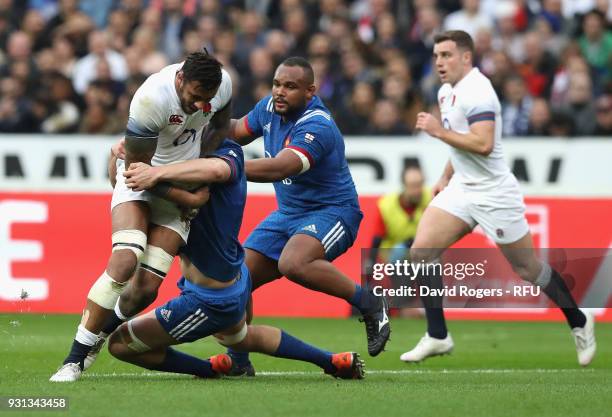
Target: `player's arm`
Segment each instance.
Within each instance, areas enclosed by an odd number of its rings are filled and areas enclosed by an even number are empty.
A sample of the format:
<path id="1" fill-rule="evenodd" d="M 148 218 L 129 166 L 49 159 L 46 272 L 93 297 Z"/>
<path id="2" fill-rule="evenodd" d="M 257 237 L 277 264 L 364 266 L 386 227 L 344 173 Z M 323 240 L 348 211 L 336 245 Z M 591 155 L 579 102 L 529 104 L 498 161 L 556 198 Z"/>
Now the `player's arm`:
<path id="1" fill-rule="evenodd" d="M 279 181 L 289 177 L 297 175 L 304 172 L 310 168 L 310 161 L 301 153 L 292 149 L 284 149 L 273 158 L 261 158 L 245 161 L 245 168 L 247 180 L 253 182 L 262 182 L 262 183 Z"/>
<path id="2" fill-rule="evenodd" d="M 201 156 L 207 155 L 215 151 L 226 137 L 230 136 L 231 124 L 231 99 L 223 108 L 215 113 L 202 133 L 201 146 Z"/>
<path id="3" fill-rule="evenodd" d="M 184 183 L 190 183 L 196 185 L 204 183 L 220 183 L 228 181 L 232 175 L 231 167 L 225 160 L 215 157 L 185 161 L 180 163 L 158 166 L 153 167 L 147 164 L 139 163 L 132 164 L 124 174 L 126 178 L 126 185 L 136 191 L 139 191 L 154 188 L 157 184 L 176 181 Z"/>
<path id="4" fill-rule="evenodd" d="M 454 169 L 450 160 L 449 159 L 441 176 L 437 183 L 432 187 L 432 195 L 435 196 L 443 190 L 447 186 L 451 179 L 454 174 Z"/>
<path id="5" fill-rule="evenodd" d="M 190 209 L 196 209 L 201 207 L 208 202 L 210 195 L 209 187 L 205 185 L 193 191 L 186 190 L 173 186 L 169 183 L 165 182 L 160 182 L 150 189 L 152 193 L 159 197 L 177 204 L 178 206 Z"/>
<path id="6" fill-rule="evenodd" d="M 116 167 L 117 157 L 115 153 L 111 150 L 111 153 L 109 158 L 108 167 L 108 172 L 109 180 L 111 184 L 112 188 L 114 188 L 116 184 L 116 177 L 117 171 Z"/>
<path id="7" fill-rule="evenodd" d="M 231 119 L 230 124 L 230 132 L 229 137 L 242 146 L 244 146 L 250 143 L 258 137 L 249 130 L 247 118 L 249 116 L 244 116 L 239 119 Z"/>
<path id="8" fill-rule="evenodd" d="M 469 133 L 460 133 L 444 128 L 439 121 L 439 120 L 429 113 L 422 112 L 418 114 L 416 128 L 424 131 L 430 135 L 439 139 L 453 147 L 480 155 L 487 156 L 492 152 L 494 145 L 495 122 L 490 120 L 480 121 L 471 124 Z"/>

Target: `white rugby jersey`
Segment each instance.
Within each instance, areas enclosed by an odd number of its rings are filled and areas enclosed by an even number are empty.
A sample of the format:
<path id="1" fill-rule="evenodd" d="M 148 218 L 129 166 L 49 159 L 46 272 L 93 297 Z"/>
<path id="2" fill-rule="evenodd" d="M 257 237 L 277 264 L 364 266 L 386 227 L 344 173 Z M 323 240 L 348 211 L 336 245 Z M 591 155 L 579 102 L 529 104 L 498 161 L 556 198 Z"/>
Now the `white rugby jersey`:
<path id="1" fill-rule="evenodd" d="M 208 108 L 188 114 L 182 110 L 179 97 L 175 87 L 175 74 L 182 67 L 183 63 L 166 66 L 161 71 L 150 76 L 137 90 L 130 105 L 128 128 L 129 133 L 142 137 L 158 138 L 156 151 L 152 159 L 152 165 L 162 165 L 178 161 L 198 158 L 200 154 L 201 136 L 202 131 L 214 114 L 226 106 L 232 97 L 232 83 L 228 72 L 222 69 L 222 82 L 216 94 L 210 102 Z"/>
<path id="2" fill-rule="evenodd" d="M 495 122 L 494 144 L 493 151 L 487 156 L 479 155 L 475 153 L 451 147 L 451 162 L 457 177 L 465 185 L 476 185 L 490 183 L 510 173 L 509 169 L 504 159 L 501 141 L 502 128 L 501 107 L 499 100 L 489 80 L 477 68 L 473 68 L 470 72 L 453 87 L 450 83 L 443 84 L 438 93 L 438 101 L 440 108 L 443 126 L 447 129 L 460 133 L 469 133 L 470 124 L 480 121 L 490 120 Z"/>

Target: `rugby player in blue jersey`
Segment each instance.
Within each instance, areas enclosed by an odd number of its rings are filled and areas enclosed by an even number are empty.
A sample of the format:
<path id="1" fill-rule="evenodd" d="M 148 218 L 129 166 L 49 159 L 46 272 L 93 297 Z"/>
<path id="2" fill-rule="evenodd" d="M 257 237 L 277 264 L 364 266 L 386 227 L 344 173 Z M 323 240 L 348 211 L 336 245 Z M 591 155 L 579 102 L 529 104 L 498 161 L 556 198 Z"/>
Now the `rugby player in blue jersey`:
<path id="1" fill-rule="evenodd" d="M 222 354 L 203 360 L 172 349 L 172 345 L 194 341 L 212 335 L 222 344 L 238 351 L 254 351 L 284 358 L 306 361 L 317 365 L 333 376 L 346 379 L 361 379 L 363 375 L 363 364 L 356 353 L 350 352 L 334 354 L 307 344 L 278 329 L 268 326 L 246 325 L 246 310 L 251 290 L 251 278 L 244 261 L 244 251 L 238 239 L 246 198 L 246 182 L 242 150 L 238 144 L 227 140 L 209 157 L 175 164 L 152 167 L 143 163 L 131 164 L 125 175 L 127 185 L 135 191 L 149 189 L 159 184 L 176 181 L 195 184 L 210 183 L 210 198 L 191 222 L 191 229 L 187 245 L 181 249 L 181 268 L 184 276 L 179 280 L 180 295 L 157 309 L 124 323 L 109 338 L 109 350 L 117 358 L 152 370 L 190 374 L 202 377 L 211 377 L 231 373 L 233 362 L 229 355 Z"/>
<path id="2" fill-rule="evenodd" d="M 362 217 L 357 194 L 347 162 L 343 137 L 325 105 L 315 94 L 314 75 L 311 65 L 303 58 L 291 57 L 281 63 L 274 74 L 272 94 L 258 102 L 247 115 L 238 120 L 232 120 L 232 137 L 243 146 L 263 135 L 266 158 L 246 161 L 246 173 L 248 181 L 273 183 L 279 208 L 261 222 L 244 243 L 246 251 L 246 263 L 253 281 L 253 289 L 284 276 L 302 286 L 344 299 L 360 311 L 365 321 L 369 354 L 375 356 L 383 350 L 390 333 L 387 302 L 382 298 L 375 297 L 341 272 L 331 262 L 350 248 L 355 240 Z M 254 373 L 246 355 L 237 355 L 229 350 L 235 361 L 239 362 L 247 373 Z"/>

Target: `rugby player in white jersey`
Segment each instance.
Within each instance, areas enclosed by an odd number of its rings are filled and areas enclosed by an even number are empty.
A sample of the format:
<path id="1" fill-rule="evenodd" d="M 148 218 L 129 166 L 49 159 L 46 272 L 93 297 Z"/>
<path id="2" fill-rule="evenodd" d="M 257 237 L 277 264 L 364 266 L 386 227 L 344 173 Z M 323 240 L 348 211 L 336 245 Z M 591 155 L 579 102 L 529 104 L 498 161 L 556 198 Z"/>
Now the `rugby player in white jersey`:
<path id="1" fill-rule="evenodd" d="M 117 163 L 109 171 L 116 172 L 111 208 L 112 224 L 112 252 L 106 268 L 90 289 L 83 315 L 70 351 L 62 366 L 49 380 L 55 382 L 68 382 L 77 380 L 81 375 L 88 354 L 96 344 L 100 344 L 100 333 L 108 319 L 113 315 L 124 319 L 130 312 L 122 312 L 118 299 L 128 280 L 135 274 L 133 290 L 152 282 L 159 286 L 179 249 L 187 240 L 190 222 L 182 217 L 182 210 L 176 203 L 192 208 L 203 205 L 209 196 L 204 187 L 191 193 L 163 183 L 152 191 L 133 191 L 126 186 L 123 171 L 133 162 L 161 165 L 197 158 L 220 142 L 227 134 L 230 120 L 232 87 L 229 75 L 217 60 L 206 52 L 196 52 L 187 56 L 184 62 L 168 66 L 148 78 L 137 91 L 132 100 L 125 138 L 125 161 L 114 157 L 111 162 Z M 131 300 L 131 304 L 149 305 L 152 300 Z M 139 291 L 131 291 L 132 296 L 137 296 Z"/>
<path id="2" fill-rule="evenodd" d="M 449 31 L 436 36 L 434 46 L 435 67 L 443 84 L 438 93 L 442 122 L 429 113 L 419 113 L 415 127 L 451 146 L 451 156 L 443 174 L 433 190 L 435 197 L 422 216 L 410 254 L 412 261 L 435 262 L 446 249 L 470 232 L 479 223 L 487 236 L 494 240 L 516 272 L 521 278 L 541 287 L 543 291 L 563 312 L 574 336 L 579 364 L 585 366 L 590 363 L 595 353 L 594 320 L 592 314 L 579 309 L 559 273 L 537 258 L 525 216 L 525 207 L 518 182 L 504 161 L 501 140 L 502 123 L 500 102 L 489 80 L 473 65 L 474 45 L 470 36 L 464 31 Z M 401 361 L 418 362 L 428 357 L 448 353 L 453 349 L 453 341 L 447 331 L 440 300 L 424 300 L 429 329 L 414 349 L 401 355 Z"/>

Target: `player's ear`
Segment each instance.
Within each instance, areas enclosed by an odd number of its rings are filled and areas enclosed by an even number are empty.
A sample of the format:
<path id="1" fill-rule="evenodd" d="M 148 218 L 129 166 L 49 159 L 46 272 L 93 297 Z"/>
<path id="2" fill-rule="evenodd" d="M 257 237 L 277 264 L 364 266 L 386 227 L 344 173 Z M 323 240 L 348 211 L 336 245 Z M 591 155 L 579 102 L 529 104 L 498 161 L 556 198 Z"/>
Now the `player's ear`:
<path id="1" fill-rule="evenodd" d="M 310 100 L 315 94 L 316 90 L 316 86 L 314 83 L 307 87 L 306 92 L 306 98 Z"/>

